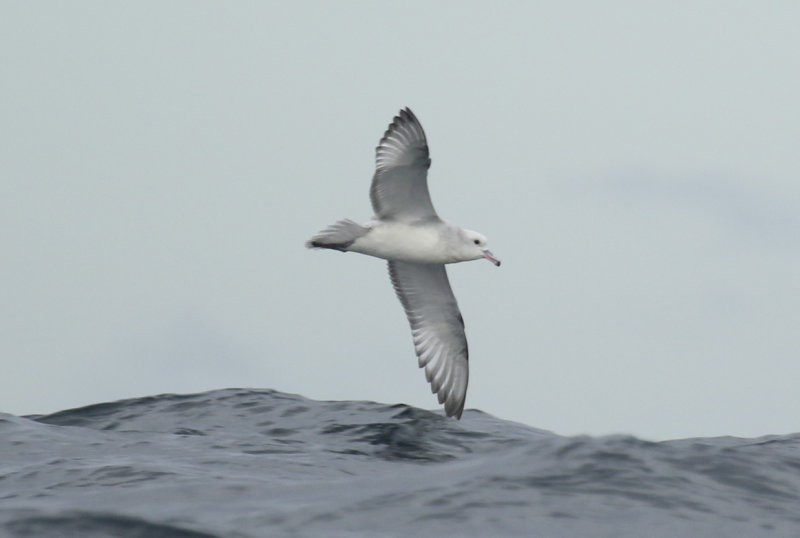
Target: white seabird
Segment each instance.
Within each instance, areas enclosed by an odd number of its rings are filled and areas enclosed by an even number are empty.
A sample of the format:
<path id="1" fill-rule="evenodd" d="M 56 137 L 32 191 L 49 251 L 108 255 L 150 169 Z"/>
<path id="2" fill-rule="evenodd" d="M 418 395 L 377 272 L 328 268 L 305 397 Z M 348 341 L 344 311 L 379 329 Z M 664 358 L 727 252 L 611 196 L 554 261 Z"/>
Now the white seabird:
<path id="1" fill-rule="evenodd" d="M 486 237 L 479 233 L 463 229 L 440 219 L 431 202 L 427 182 L 427 172 L 431 162 L 426 139 L 422 126 L 409 108 L 404 108 L 393 120 L 376 149 L 376 170 L 371 184 L 370 197 L 375 215 L 372 221 L 363 226 L 349 219 L 339 221 L 313 236 L 305 245 L 310 248 L 323 248 L 360 253 L 386 259 L 392 283 L 409 321 L 419 365 L 424 368 L 433 393 L 437 394 L 439 403 L 444 403 L 446 415 L 460 418 L 464 407 L 468 381 L 468 349 L 463 320 L 449 283 L 444 264 L 487 258 L 498 267 L 502 263 L 488 250 Z"/>

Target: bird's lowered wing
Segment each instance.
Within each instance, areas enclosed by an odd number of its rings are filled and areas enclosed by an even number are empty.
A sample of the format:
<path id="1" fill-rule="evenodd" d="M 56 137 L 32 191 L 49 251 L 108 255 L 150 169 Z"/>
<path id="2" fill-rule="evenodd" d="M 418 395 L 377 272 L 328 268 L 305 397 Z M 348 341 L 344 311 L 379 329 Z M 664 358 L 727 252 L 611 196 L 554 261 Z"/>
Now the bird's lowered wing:
<path id="1" fill-rule="evenodd" d="M 398 297 L 404 308 L 411 327 L 414 344 L 420 367 L 424 368 L 427 380 L 431 383 L 432 392 L 437 394 L 439 402 L 444 404 L 447 416 L 461 417 L 464 406 L 468 382 L 468 349 L 463 320 L 451 289 L 444 264 L 421 264 L 389 260 L 388 264 L 391 280 Z"/>

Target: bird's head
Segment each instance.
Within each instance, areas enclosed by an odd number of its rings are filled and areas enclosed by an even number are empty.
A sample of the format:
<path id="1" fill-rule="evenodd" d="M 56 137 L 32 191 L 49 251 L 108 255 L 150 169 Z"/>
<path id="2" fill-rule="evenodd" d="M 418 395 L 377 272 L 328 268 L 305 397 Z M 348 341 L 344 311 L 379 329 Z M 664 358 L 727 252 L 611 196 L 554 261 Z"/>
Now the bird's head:
<path id="1" fill-rule="evenodd" d="M 501 261 L 497 258 L 496 258 L 488 248 L 488 241 L 486 237 L 480 233 L 468 230 L 464 230 L 464 234 L 462 239 L 463 243 L 463 249 L 469 256 L 469 260 L 485 258 L 492 262 L 495 266 L 501 266 Z"/>

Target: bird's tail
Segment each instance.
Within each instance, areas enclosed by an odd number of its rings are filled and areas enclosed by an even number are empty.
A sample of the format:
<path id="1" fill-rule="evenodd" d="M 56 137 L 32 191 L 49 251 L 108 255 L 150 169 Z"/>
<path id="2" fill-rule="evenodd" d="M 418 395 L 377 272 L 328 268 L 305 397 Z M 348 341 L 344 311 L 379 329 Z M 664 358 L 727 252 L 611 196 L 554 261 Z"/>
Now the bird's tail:
<path id="1" fill-rule="evenodd" d="M 323 248 L 339 250 L 344 252 L 352 245 L 354 241 L 368 232 L 369 228 L 361 225 L 349 219 L 343 219 L 329 226 L 315 235 L 305 244 L 307 248 Z"/>

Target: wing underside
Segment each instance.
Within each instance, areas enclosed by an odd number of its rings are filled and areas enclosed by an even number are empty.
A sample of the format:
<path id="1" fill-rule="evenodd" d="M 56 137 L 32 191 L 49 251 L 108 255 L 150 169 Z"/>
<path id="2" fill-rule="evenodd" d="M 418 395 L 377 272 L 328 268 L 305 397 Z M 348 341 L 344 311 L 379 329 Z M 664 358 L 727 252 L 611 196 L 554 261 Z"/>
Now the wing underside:
<path id="1" fill-rule="evenodd" d="M 424 368 L 425 374 L 433 393 L 437 394 L 439 402 L 444 404 L 447 416 L 462 417 L 468 382 L 468 350 L 463 321 L 455 298 L 452 292 L 444 265 L 438 264 L 420 264 L 396 261 L 388 261 L 391 280 L 398 297 L 404 308 L 411 328 L 414 344 L 420 367 Z"/>
<path id="2" fill-rule="evenodd" d="M 427 181 L 427 172 L 430 166 L 429 152 L 425 134 L 419 121 L 410 109 L 404 108 L 394 119 L 385 133 L 376 149 L 376 170 L 371 185 L 370 196 L 375 216 L 380 219 L 419 220 L 438 218 L 430 198 Z"/>

